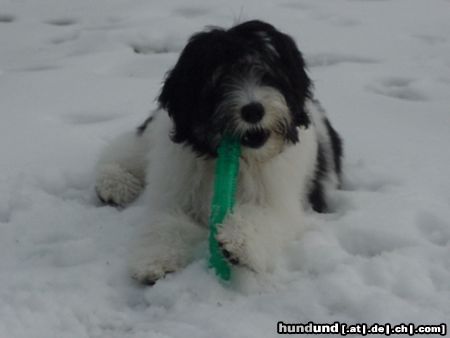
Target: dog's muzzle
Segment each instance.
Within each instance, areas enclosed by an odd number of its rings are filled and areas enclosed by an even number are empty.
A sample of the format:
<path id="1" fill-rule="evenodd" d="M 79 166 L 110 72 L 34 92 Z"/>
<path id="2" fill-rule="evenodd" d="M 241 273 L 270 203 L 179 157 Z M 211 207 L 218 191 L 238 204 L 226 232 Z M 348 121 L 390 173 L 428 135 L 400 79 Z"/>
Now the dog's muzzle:
<path id="1" fill-rule="evenodd" d="M 252 148 L 259 148 L 263 146 L 266 142 L 270 136 L 270 132 L 269 130 L 261 129 L 252 129 L 247 131 L 246 131 L 241 138 L 241 144 L 244 146 Z"/>
<path id="2" fill-rule="evenodd" d="M 263 117 L 265 113 L 264 108 L 262 104 L 258 102 L 251 102 L 241 108 L 241 115 L 242 119 L 248 123 L 254 124 L 260 122 Z"/>
<path id="3" fill-rule="evenodd" d="M 244 132 L 241 138 L 241 145 L 252 148 L 259 148 L 263 146 L 266 142 L 270 135 L 270 131 L 256 126 Z M 265 114 L 264 108 L 262 104 L 258 102 L 251 102 L 241 108 L 241 118 L 249 124 L 253 124 L 255 125 L 261 121 Z"/>

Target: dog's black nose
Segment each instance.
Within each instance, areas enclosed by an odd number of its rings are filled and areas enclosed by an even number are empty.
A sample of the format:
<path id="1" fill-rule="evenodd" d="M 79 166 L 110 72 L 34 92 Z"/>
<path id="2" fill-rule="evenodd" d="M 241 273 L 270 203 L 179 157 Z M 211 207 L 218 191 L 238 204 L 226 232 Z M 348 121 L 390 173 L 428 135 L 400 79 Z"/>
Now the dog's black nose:
<path id="1" fill-rule="evenodd" d="M 246 105 L 241 108 L 241 115 L 244 120 L 249 123 L 256 123 L 258 122 L 263 118 L 264 114 L 264 108 L 262 104 L 258 102 L 253 102 Z"/>

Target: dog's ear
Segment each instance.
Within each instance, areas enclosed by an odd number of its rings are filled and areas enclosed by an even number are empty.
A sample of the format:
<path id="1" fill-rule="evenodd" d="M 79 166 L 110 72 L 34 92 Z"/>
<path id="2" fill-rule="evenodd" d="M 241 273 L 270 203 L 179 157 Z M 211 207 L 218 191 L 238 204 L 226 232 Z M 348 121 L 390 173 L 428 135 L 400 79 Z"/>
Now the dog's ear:
<path id="1" fill-rule="evenodd" d="M 297 124 L 303 126 L 309 126 L 310 120 L 305 110 L 305 103 L 306 99 L 311 98 L 311 81 L 306 72 L 306 66 L 302 55 L 293 39 L 289 36 L 276 30 L 272 35 L 273 37 L 272 42 L 273 46 L 277 51 L 279 56 L 281 65 L 284 69 L 284 72 L 289 80 L 291 86 L 295 92 L 296 101 L 293 108 Z"/>
<path id="2" fill-rule="evenodd" d="M 214 55 L 217 55 L 217 51 L 218 38 L 224 33 L 219 29 L 215 29 L 210 31 L 198 33 L 192 36 L 182 52 L 175 66 L 166 76 L 158 101 L 160 107 L 166 110 L 174 122 L 174 129 L 172 135 L 173 142 L 181 143 L 189 139 L 192 133 L 193 122 L 201 118 L 199 108 L 202 90 L 209 79 L 214 63 Z"/>

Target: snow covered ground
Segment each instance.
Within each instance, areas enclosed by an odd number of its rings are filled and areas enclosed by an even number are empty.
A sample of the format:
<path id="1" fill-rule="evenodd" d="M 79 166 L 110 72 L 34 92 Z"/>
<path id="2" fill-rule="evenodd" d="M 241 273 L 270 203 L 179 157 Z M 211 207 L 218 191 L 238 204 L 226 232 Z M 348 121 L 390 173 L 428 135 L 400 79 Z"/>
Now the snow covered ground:
<path id="1" fill-rule="evenodd" d="M 203 1 L 95 0 L 0 0 L 0 338 L 59 337 L 157 337 L 276 337 L 276 321 L 293 322 L 411 322 L 419 324 L 450 323 L 450 0 L 288 0 L 272 1 L 250 0 Z M 140 202 L 122 211 L 99 205 L 93 191 L 93 168 L 100 149 L 117 134 L 142 122 L 152 108 L 164 73 L 174 63 L 188 36 L 208 24 L 229 26 L 236 20 L 265 19 L 294 36 L 307 58 L 317 94 L 345 141 L 345 188 L 332 196 L 335 213 L 309 216 L 310 229 L 290 247 L 274 275 L 238 280 L 230 287 L 223 287 L 205 268 L 206 253 L 185 270 L 167 277 L 150 288 L 137 287 L 126 275 L 127 242 L 146 210 Z"/>

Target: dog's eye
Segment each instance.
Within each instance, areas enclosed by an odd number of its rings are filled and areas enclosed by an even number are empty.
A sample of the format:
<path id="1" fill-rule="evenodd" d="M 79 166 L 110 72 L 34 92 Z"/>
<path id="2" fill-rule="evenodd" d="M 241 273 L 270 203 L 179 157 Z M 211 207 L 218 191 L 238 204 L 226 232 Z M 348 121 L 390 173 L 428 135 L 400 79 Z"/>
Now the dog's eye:
<path id="1" fill-rule="evenodd" d="M 261 78 L 261 82 L 265 85 L 266 85 L 270 86 L 275 87 L 277 86 L 277 82 L 273 76 L 272 76 L 268 73 L 264 73 L 262 77 Z"/>
<path id="2" fill-rule="evenodd" d="M 262 77 L 261 82 L 265 85 L 270 86 L 276 88 L 288 88 L 290 87 L 289 80 L 286 75 L 285 75 L 281 73 L 276 75 L 266 72 Z"/>

